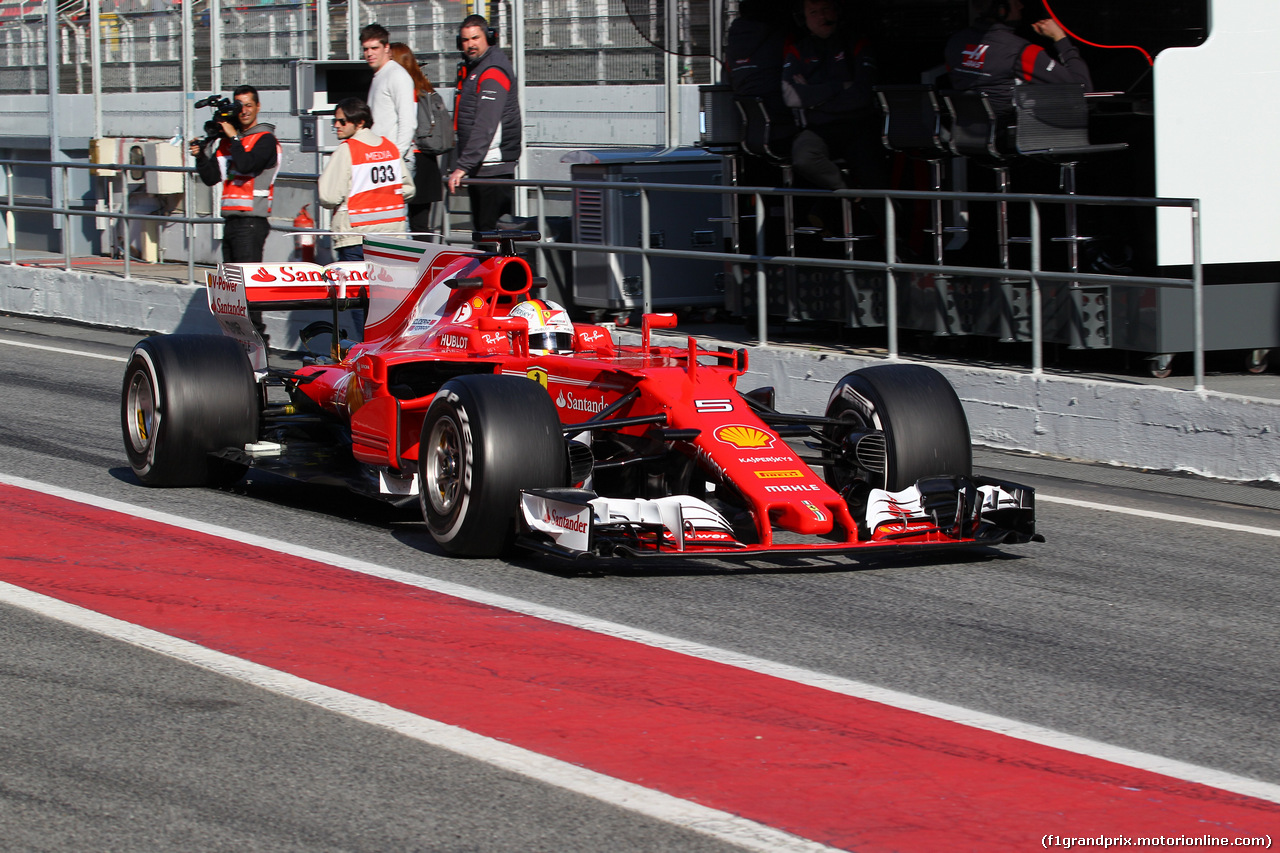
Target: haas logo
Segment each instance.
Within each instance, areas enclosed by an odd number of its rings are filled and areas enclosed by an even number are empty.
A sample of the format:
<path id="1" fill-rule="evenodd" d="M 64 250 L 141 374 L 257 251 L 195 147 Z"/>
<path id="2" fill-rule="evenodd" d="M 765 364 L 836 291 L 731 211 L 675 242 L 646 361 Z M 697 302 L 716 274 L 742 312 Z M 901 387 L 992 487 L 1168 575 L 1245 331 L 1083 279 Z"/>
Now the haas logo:
<path id="1" fill-rule="evenodd" d="M 963 60 L 962 65 L 967 68 L 978 69 L 982 69 L 985 63 L 985 55 L 990 45 L 984 44 L 977 44 L 975 45 L 968 45 L 966 49 L 962 51 Z"/>
<path id="2" fill-rule="evenodd" d="M 267 271 L 264 267 L 260 267 L 258 271 L 251 276 L 252 280 L 260 282 L 272 282 L 277 280 L 277 278 Z"/>

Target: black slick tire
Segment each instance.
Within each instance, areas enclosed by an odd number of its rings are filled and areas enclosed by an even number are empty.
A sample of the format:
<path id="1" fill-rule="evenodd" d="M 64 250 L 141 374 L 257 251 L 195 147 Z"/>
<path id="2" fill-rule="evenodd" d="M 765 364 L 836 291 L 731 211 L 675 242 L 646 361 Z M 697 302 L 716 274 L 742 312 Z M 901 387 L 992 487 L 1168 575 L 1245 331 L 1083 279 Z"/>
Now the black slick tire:
<path id="1" fill-rule="evenodd" d="M 249 360 L 240 344 L 231 338 L 213 335 L 168 335 L 149 338 L 138 343 L 130 355 L 125 372 L 121 400 L 121 419 L 125 450 L 133 473 L 148 486 L 198 486 L 233 482 L 245 473 L 245 466 L 213 459 L 208 454 L 230 447 L 240 447 L 259 438 L 260 395 Z"/>
<path id="2" fill-rule="evenodd" d="M 424 519 L 435 541 L 450 555 L 477 557 L 500 555 L 510 546 L 514 533 L 520 490 L 568 486 L 567 450 L 556 408 L 543 386 L 530 380 L 512 376 L 476 375 L 453 378 L 442 386 L 429 407 L 424 420 L 419 447 L 420 501 Z"/>
<path id="3" fill-rule="evenodd" d="M 851 432 L 878 430 L 884 434 L 883 480 L 868 484 L 894 493 L 913 485 L 921 478 L 933 476 L 972 476 L 972 453 L 968 423 L 961 402 L 949 382 L 935 369 L 922 365 L 878 365 L 849 373 L 838 382 L 829 400 L 825 416 L 847 421 L 850 427 L 827 427 L 827 436 L 838 441 Z M 827 481 L 837 487 L 844 486 L 837 465 L 827 470 Z"/>

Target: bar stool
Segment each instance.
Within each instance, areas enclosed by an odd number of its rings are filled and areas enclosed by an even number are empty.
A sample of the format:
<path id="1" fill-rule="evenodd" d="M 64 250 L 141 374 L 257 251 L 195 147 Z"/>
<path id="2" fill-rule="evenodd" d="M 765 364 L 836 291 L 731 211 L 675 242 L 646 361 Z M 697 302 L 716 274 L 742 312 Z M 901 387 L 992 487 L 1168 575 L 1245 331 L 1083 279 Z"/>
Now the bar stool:
<path id="1" fill-rule="evenodd" d="M 936 193 L 943 191 L 944 164 L 955 156 L 944 136 L 941 105 L 937 91 L 930 84 L 878 86 L 873 89 L 884 115 L 882 141 L 889 150 L 928 164 L 932 190 Z M 965 325 L 957 308 L 957 299 L 948 276 L 936 274 L 930 278 L 936 297 L 936 335 L 946 335 L 958 331 Z M 931 236 L 933 261 L 940 266 L 944 263 L 945 235 L 966 229 L 944 227 L 942 199 L 936 197 L 930 200 L 930 227 L 924 230 Z"/>
<path id="2" fill-rule="evenodd" d="M 1127 143 L 1090 144 L 1088 132 L 1088 112 L 1084 86 L 1079 84 L 1042 84 L 1017 87 L 1014 93 L 1015 123 L 1015 147 L 1018 155 L 1060 166 L 1060 189 L 1070 197 L 1076 194 L 1076 166 L 1086 157 L 1127 150 Z M 1069 346 L 1074 349 L 1086 347 L 1084 324 L 1090 298 L 1078 282 L 1071 282 L 1072 313 Z M 1080 245 L 1093 238 L 1080 236 L 1076 204 L 1069 202 L 1064 205 L 1066 235 L 1053 241 L 1067 243 L 1069 271 L 1079 272 Z M 1093 319 L 1097 318 L 1101 306 L 1095 300 Z"/>
<path id="3" fill-rule="evenodd" d="M 1010 192 L 1010 161 L 1015 155 L 1001 144 L 1001 123 L 988 97 L 983 93 L 972 91 L 948 91 L 941 94 L 951 117 L 950 148 L 954 154 L 993 171 L 995 175 L 997 193 L 1002 196 Z M 1024 288 L 1016 286 L 1009 277 L 999 279 L 999 299 L 995 304 L 999 324 L 998 341 L 1009 342 L 1028 339 L 1029 295 Z M 1009 232 L 1009 202 L 1002 197 L 997 203 L 997 240 L 999 264 L 1002 269 L 1010 269 L 1010 244 L 1026 240 L 1011 238 Z"/>
<path id="4" fill-rule="evenodd" d="M 1011 155 L 998 145 L 999 122 L 989 99 L 984 93 L 973 91 L 946 91 L 941 94 L 951 117 L 951 130 L 950 149 L 955 154 L 990 169 L 995 173 L 998 193 L 1005 194 L 1010 191 L 1009 162 Z M 998 245 L 1000 267 L 1006 270 L 1010 267 L 1009 247 L 1008 202 L 1002 199 L 998 204 Z"/>
<path id="5" fill-rule="evenodd" d="M 783 188 L 790 189 L 794 183 L 794 171 L 789 157 L 780 150 L 774 137 L 774 121 L 762 97 L 738 96 L 735 100 L 743 120 L 743 135 L 741 146 L 744 151 L 781 169 Z M 783 194 L 783 217 L 785 250 L 788 257 L 796 257 L 796 232 L 794 206 L 794 196 Z M 795 266 L 787 265 L 785 272 L 785 292 L 786 316 L 789 321 L 798 319 L 798 299 Z M 757 246 L 757 252 L 765 254 L 764 246 Z M 746 214 L 743 218 L 754 218 L 754 214 Z"/>
<path id="6" fill-rule="evenodd" d="M 876 86 L 874 90 L 885 117 L 882 139 L 885 146 L 890 150 L 927 163 L 929 167 L 932 190 L 939 193 L 943 187 L 944 169 L 942 165 L 956 155 L 943 137 L 942 117 L 938 94 L 932 85 L 908 85 Z M 927 231 L 932 237 L 934 262 L 940 265 L 943 261 L 945 233 L 964 229 L 948 229 L 943 227 L 942 200 L 934 197 L 930 203 L 930 227 Z"/>

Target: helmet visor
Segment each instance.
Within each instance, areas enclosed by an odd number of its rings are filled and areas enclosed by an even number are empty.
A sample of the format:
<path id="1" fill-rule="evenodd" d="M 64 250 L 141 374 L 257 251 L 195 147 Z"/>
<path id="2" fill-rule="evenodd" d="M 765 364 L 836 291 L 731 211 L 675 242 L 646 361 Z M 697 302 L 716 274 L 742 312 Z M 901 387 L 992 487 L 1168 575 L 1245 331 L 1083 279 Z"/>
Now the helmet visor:
<path id="1" fill-rule="evenodd" d="M 555 353 L 572 352 L 574 338 L 573 334 L 566 332 L 548 332 L 529 334 L 529 344 L 530 350 Z"/>

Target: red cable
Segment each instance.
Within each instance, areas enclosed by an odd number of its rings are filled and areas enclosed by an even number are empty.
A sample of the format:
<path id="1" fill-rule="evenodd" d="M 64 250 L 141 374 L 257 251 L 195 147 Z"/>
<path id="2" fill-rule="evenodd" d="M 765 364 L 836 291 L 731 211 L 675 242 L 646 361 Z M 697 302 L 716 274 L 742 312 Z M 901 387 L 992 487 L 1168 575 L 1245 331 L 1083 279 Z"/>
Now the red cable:
<path id="1" fill-rule="evenodd" d="M 1104 45 L 1083 39 L 1065 26 L 1058 18 L 1051 8 L 1048 0 L 1043 0 L 1043 4 L 1050 17 L 1062 28 L 1065 33 L 1077 41 L 1092 46 L 1105 49 L 1133 49 L 1139 51 L 1150 65 L 1154 64 L 1153 57 L 1143 48 L 1136 45 Z"/>

